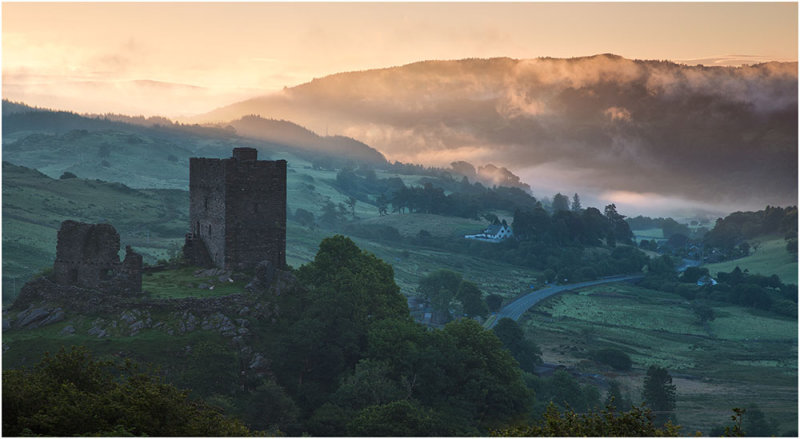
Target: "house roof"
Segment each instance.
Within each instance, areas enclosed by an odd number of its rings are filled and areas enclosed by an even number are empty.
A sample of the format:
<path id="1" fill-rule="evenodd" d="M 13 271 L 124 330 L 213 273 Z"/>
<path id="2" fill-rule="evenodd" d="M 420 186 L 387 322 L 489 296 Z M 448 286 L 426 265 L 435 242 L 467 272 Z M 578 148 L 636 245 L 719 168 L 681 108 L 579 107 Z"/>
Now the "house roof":
<path id="1" fill-rule="evenodd" d="M 486 229 L 484 233 L 488 235 L 495 235 L 499 233 L 501 231 L 502 227 L 501 225 L 493 225 L 495 224 L 491 225 Z"/>

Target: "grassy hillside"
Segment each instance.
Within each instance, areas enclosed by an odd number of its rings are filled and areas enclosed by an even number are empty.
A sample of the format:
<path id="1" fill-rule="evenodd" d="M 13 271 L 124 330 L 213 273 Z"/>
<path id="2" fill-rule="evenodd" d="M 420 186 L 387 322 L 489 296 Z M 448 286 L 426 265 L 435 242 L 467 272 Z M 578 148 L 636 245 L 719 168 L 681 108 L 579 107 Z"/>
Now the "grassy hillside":
<path id="1" fill-rule="evenodd" d="M 742 258 L 724 262 L 704 265 L 713 276 L 719 272 L 730 272 L 737 266 L 743 270 L 747 269 L 750 273 L 769 276 L 775 274 L 780 278 L 783 283 L 789 283 L 798 284 L 798 264 L 797 255 L 789 253 L 786 249 L 786 241 L 781 237 L 765 237 L 758 239 L 750 240 L 751 247 L 758 246 L 749 256 Z"/>
<path id="2" fill-rule="evenodd" d="M 522 325 L 527 333 L 542 349 L 544 362 L 575 366 L 584 373 L 601 375 L 607 380 L 615 379 L 621 383 L 623 396 L 627 394 L 637 403 L 641 400 L 641 386 L 647 367 L 654 364 L 667 368 L 672 375 L 677 386 L 677 421 L 684 426 L 683 434 L 691 434 L 697 430 L 707 434 L 713 425 L 721 424 L 732 407 L 742 407 L 755 403 L 770 417 L 779 420 L 781 433 L 797 426 L 797 321 L 727 304 L 712 304 L 717 318 L 704 326 L 699 324 L 688 302 L 680 296 L 643 289 L 633 285 L 619 284 L 590 288 L 553 297 L 536 306 L 523 317 Z M 629 372 L 615 371 L 587 359 L 589 351 L 604 348 L 615 348 L 623 351 L 633 360 L 634 368 Z"/>
<path id="3" fill-rule="evenodd" d="M 121 184 L 76 178 L 60 180 L 50 178 L 37 171 L 3 162 L 3 300 L 15 295 L 31 275 L 51 266 L 55 256 L 57 231 L 62 221 L 70 219 L 93 223 L 110 222 L 120 234 L 121 249 L 130 244 L 150 262 L 173 255 L 179 250 L 188 219 L 188 195 L 186 191 L 168 190 L 134 190 Z"/>
<path id="4" fill-rule="evenodd" d="M 79 178 L 69 179 L 53 179 L 37 171 L 4 162 L 3 167 L 3 280 L 4 300 L 12 298 L 32 275 L 51 266 L 55 256 L 56 234 L 61 222 L 68 219 L 94 223 L 108 221 L 121 235 L 121 247 L 131 245 L 151 264 L 179 253 L 188 224 L 188 192 L 181 190 L 133 190 L 121 184 Z M 398 283 L 406 294 L 414 294 L 419 278 L 440 267 L 464 273 L 465 278 L 481 284 L 485 292 L 514 297 L 534 283 L 538 273 L 505 263 L 482 259 L 479 255 L 454 254 L 405 242 L 384 243 L 353 237 L 363 248 L 374 253 L 394 266 Z M 404 237 L 416 236 L 420 230 L 426 230 L 436 236 L 448 236 L 458 240 L 463 234 L 480 231 L 486 224 L 482 221 L 423 214 L 393 214 L 381 217 L 374 205 L 358 202 L 356 206 L 356 219 L 350 218 L 340 227 L 358 227 L 362 224 L 382 224 L 397 228 Z M 335 188 L 335 171 L 312 170 L 309 163 L 288 153 L 276 153 L 272 158 L 288 160 L 288 208 L 290 215 L 299 208 L 306 209 L 318 217 L 325 201 L 343 202 L 348 198 Z M 287 231 L 287 262 L 295 268 L 312 259 L 321 240 L 338 231 L 304 227 L 290 219 Z M 402 176 L 411 185 L 421 176 Z M 381 178 L 396 176 L 381 171 Z"/>

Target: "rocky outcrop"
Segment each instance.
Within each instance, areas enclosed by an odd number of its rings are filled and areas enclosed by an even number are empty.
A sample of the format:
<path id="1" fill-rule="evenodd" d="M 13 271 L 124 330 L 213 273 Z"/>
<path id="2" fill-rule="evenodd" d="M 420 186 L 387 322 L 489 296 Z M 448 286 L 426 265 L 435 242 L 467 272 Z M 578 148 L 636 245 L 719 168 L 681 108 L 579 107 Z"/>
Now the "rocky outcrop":
<path id="1" fill-rule="evenodd" d="M 13 321 L 4 317 L 4 331 L 8 329 L 32 329 L 44 326 L 64 320 L 65 314 L 62 308 L 58 307 L 37 307 L 30 305 L 27 309 L 18 313 Z"/>

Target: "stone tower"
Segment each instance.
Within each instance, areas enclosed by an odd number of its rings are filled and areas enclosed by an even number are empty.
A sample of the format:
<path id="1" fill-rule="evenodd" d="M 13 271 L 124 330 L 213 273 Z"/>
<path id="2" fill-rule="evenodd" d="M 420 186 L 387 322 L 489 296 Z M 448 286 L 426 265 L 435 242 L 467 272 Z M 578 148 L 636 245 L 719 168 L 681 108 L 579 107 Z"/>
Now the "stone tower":
<path id="1" fill-rule="evenodd" d="M 190 158 L 190 210 L 191 232 L 187 234 L 183 253 L 194 265 L 219 267 L 226 269 L 243 269 L 250 268 L 265 260 L 271 262 L 275 268 L 285 267 L 286 215 L 286 160 L 271 161 L 257 160 L 257 150 L 252 148 L 235 148 L 231 159 Z"/>

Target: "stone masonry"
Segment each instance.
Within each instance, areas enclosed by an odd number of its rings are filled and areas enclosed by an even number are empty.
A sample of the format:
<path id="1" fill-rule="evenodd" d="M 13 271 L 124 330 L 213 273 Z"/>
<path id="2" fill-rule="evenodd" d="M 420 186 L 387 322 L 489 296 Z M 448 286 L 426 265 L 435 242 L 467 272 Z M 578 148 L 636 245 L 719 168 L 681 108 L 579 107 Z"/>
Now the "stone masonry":
<path id="1" fill-rule="evenodd" d="M 118 254 L 120 246 L 120 236 L 111 224 L 90 224 L 68 220 L 62 222 L 57 238 L 57 252 L 54 267 L 54 278 L 56 283 L 63 285 L 70 285 L 113 293 L 139 293 L 142 289 L 142 256 L 132 250 L 130 246 L 126 246 L 126 254 L 124 260 L 120 262 Z"/>
<path id="2" fill-rule="evenodd" d="M 184 255 L 191 263 L 201 266 L 213 266 L 233 270 L 253 268 L 262 261 L 268 261 L 276 268 L 285 267 L 286 217 L 286 160 L 271 161 L 257 160 L 257 150 L 252 148 L 234 148 L 233 157 L 226 159 L 190 158 L 190 210 L 191 232 L 187 234 Z"/>

